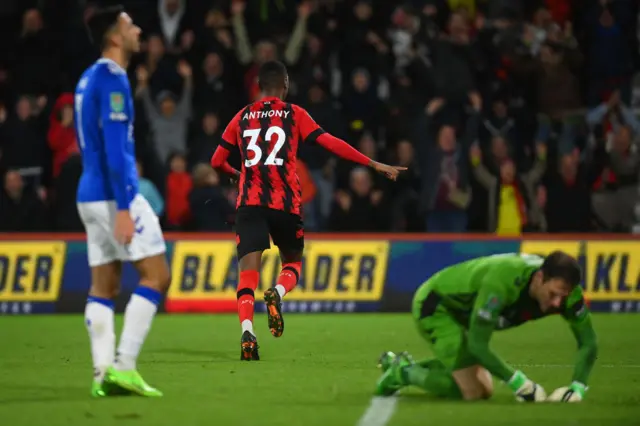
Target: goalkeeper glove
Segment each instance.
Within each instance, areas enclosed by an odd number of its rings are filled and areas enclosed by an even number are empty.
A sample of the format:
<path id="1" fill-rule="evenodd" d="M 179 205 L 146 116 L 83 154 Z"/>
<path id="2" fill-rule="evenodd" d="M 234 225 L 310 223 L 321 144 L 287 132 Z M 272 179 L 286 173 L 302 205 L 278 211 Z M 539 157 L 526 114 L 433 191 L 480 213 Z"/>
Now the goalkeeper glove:
<path id="1" fill-rule="evenodd" d="M 538 385 L 527 378 L 524 373 L 518 370 L 514 374 L 508 382 L 508 385 L 514 393 L 518 401 L 523 402 L 540 402 L 546 400 L 546 394 L 542 386 Z"/>
<path id="2" fill-rule="evenodd" d="M 561 387 L 555 390 L 547 399 L 547 401 L 554 402 L 578 402 L 582 401 L 588 388 L 587 386 L 579 382 L 575 381 L 568 387 Z"/>

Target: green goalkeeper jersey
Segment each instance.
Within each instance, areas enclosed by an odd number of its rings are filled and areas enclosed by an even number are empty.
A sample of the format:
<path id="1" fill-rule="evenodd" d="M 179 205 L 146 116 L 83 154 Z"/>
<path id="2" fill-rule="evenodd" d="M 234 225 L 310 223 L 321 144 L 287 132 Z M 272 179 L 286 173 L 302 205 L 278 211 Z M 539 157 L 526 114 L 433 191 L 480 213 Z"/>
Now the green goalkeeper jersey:
<path id="1" fill-rule="evenodd" d="M 554 311 L 542 312 L 537 301 L 529 295 L 529 286 L 533 275 L 541 266 L 544 259 L 538 256 L 523 254 L 505 254 L 479 258 L 446 268 L 436 274 L 418 289 L 415 299 L 422 299 L 432 292 L 439 294 L 441 307 L 459 323 L 468 330 L 468 345 L 483 366 L 495 376 L 507 381 L 515 371 L 489 350 L 489 341 L 493 331 L 515 327 L 529 321 L 553 314 L 561 314 L 568 323 L 578 343 L 578 357 L 574 373 L 573 380 L 586 384 L 596 357 L 596 339 L 591 320 L 591 316 L 584 300 L 582 289 L 576 286 L 561 308 Z"/>

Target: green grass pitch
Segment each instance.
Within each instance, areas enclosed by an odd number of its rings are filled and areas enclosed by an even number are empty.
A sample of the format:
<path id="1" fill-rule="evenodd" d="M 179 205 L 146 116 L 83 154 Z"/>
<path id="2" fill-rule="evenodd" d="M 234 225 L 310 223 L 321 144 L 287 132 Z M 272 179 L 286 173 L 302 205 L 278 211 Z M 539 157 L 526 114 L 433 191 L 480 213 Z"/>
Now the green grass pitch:
<path id="1" fill-rule="evenodd" d="M 149 382 L 164 391 L 165 397 L 155 400 L 132 397 L 92 400 L 89 395 L 91 375 L 88 340 L 81 316 L 0 317 L 0 424 L 10 426 L 76 426 L 121 425 L 180 426 L 249 424 L 264 426 L 325 426 L 356 425 L 368 406 L 378 373 L 375 360 L 383 350 L 410 350 L 418 359 L 428 354 L 428 348 L 418 337 L 409 315 L 382 314 L 306 315 L 288 315 L 285 333 L 281 339 L 271 338 L 263 314 L 255 318 L 263 361 L 249 363 L 239 362 L 239 325 L 235 316 L 219 315 L 178 316 L 164 315 L 157 318 L 139 362 L 140 371 Z M 545 425 L 605 426 L 640 425 L 640 314 L 602 314 L 594 317 L 599 337 L 600 351 L 587 398 L 582 404 L 521 404 L 515 402 L 505 386 L 496 382 L 496 393 L 490 401 L 475 403 L 449 402 L 433 399 L 415 390 L 402 395 L 388 426 L 492 425 Z M 495 335 L 493 346 L 507 361 L 518 366 L 548 391 L 570 383 L 575 347 L 573 336 L 560 318 L 549 318 Z"/>

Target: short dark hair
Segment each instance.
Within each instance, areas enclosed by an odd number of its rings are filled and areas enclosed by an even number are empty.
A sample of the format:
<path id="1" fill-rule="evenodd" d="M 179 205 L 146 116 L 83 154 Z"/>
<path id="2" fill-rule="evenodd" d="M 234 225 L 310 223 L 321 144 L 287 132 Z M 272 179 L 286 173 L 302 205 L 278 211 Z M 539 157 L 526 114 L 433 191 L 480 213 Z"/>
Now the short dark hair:
<path id="1" fill-rule="evenodd" d="M 102 50 L 107 47 L 107 41 L 105 35 L 116 25 L 121 14 L 125 11 L 122 5 L 113 6 L 96 10 L 86 24 L 91 43 Z"/>
<path id="2" fill-rule="evenodd" d="M 573 257 L 561 251 L 554 251 L 546 257 L 541 267 L 541 270 L 543 274 L 543 282 L 555 278 L 561 279 L 573 288 L 580 284 L 582 276 L 581 268 L 577 260 Z"/>
<path id="3" fill-rule="evenodd" d="M 286 67 L 282 62 L 273 60 L 265 62 L 260 68 L 258 78 L 258 82 L 260 90 L 271 90 L 284 88 L 287 75 L 287 71 Z"/>

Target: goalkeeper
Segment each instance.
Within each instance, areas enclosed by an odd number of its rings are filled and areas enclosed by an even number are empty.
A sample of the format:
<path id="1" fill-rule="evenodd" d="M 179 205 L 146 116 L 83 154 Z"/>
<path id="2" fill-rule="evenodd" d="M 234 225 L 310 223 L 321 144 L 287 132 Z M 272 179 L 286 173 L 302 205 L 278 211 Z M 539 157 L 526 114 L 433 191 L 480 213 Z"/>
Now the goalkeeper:
<path id="1" fill-rule="evenodd" d="M 420 334 L 430 343 L 436 359 L 415 363 L 407 353 L 397 355 L 391 352 L 384 353 L 379 362 L 384 372 L 377 384 L 376 394 L 389 396 L 405 386 L 413 385 L 438 396 L 468 400 L 487 399 L 493 394 L 492 375 L 508 384 L 518 400 L 540 401 L 546 398 L 543 388 L 530 380 L 524 373 L 509 366 L 489 348 L 489 342 L 494 331 L 518 326 L 526 322 L 556 313 L 561 314 L 568 323 L 578 343 L 578 354 L 571 384 L 554 392 L 548 400 L 576 402 L 584 399 L 588 378 L 596 359 L 597 351 L 596 337 L 589 312 L 582 295 L 580 267 L 576 260 L 563 252 L 557 251 L 544 258 L 531 255 L 506 254 L 479 258 L 446 268 L 433 276 L 418 289 L 413 300 L 412 313 Z"/>

